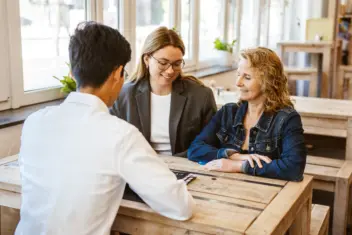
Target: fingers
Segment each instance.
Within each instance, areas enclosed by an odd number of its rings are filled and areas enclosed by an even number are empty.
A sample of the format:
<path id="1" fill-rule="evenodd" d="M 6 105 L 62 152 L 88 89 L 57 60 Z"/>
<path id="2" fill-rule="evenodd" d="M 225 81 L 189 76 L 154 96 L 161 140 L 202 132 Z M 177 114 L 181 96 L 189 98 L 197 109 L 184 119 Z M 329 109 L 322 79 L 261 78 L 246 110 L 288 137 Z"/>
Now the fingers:
<path id="1" fill-rule="evenodd" d="M 248 154 L 248 159 L 247 159 L 249 162 L 252 168 L 255 166 L 251 164 L 255 163 L 254 162 L 254 160 L 257 164 L 259 168 L 262 168 L 263 166 L 261 161 L 263 161 L 267 163 L 267 164 L 271 162 L 272 161 L 269 157 L 257 154 L 250 154 L 249 156 Z"/>
<path id="2" fill-rule="evenodd" d="M 254 160 L 257 164 L 259 167 L 260 168 L 264 167 L 263 166 L 259 157 L 254 154 L 249 156 L 254 159 Z"/>
<path id="3" fill-rule="evenodd" d="M 254 155 L 260 159 L 267 163 L 270 163 L 272 161 L 269 157 L 257 154 L 252 154 Z"/>
<path id="4" fill-rule="evenodd" d="M 248 160 L 249 163 L 252 168 L 254 168 L 254 163 L 252 158 L 251 155 L 248 155 L 248 158 L 245 159 Z"/>

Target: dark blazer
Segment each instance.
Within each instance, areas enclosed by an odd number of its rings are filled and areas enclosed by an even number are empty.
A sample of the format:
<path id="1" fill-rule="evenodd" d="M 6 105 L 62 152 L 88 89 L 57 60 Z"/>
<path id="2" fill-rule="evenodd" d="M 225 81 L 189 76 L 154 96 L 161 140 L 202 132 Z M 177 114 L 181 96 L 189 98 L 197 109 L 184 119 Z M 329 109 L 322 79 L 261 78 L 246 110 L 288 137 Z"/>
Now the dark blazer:
<path id="1" fill-rule="evenodd" d="M 169 125 L 169 131 L 172 154 L 186 157 L 187 150 L 191 143 L 215 113 L 217 109 L 214 97 L 210 88 L 187 79 L 176 79 L 173 84 L 171 96 L 171 101 Z M 147 140 L 150 142 L 151 127 L 150 112 L 150 93 L 151 89 L 148 79 L 143 79 L 138 82 L 131 82 L 124 84 L 119 96 L 110 110 L 111 114 L 115 115 L 123 119 L 137 127 Z"/>

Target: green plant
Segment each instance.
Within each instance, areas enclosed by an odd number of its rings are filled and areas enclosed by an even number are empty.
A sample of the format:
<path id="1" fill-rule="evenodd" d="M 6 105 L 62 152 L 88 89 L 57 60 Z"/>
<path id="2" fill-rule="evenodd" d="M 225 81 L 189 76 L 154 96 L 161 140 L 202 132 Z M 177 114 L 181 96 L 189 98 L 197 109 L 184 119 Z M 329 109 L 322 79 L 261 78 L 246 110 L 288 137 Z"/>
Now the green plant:
<path id="1" fill-rule="evenodd" d="M 170 29 L 174 31 L 181 37 L 181 35 L 177 28 L 175 26 Z"/>
<path id="2" fill-rule="evenodd" d="M 61 89 L 61 92 L 68 94 L 73 91 L 76 91 L 77 85 L 76 87 L 76 82 L 69 73 L 67 76 L 63 76 L 62 80 L 55 76 L 52 76 L 59 81 L 63 85 Z M 71 65 L 67 64 L 69 68 L 71 67 L 69 66 Z"/>
<path id="3" fill-rule="evenodd" d="M 216 38 L 214 42 L 214 48 L 218 50 L 225 51 L 227 51 L 231 53 L 233 52 L 233 47 L 235 44 L 237 40 L 233 40 L 231 41 L 233 42 L 229 43 L 222 41 L 218 38 Z"/>

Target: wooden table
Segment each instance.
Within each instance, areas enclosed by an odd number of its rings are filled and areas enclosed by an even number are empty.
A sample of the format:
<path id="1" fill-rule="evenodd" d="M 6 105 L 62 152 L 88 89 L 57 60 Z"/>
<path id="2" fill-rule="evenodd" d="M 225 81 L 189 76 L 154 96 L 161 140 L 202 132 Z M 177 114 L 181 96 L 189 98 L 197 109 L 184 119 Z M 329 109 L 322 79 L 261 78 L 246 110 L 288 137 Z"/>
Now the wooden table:
<path id="1" fill-rule="evenodd" d="M 331 92 L 335 93 L 335 87 L 332 71 L 332 67 L 334 43 L 331 41 L 282 41 L 278 43 L 280 54 L 280 58 L 283 59 L 285 52 L 297 52 L 316 53 L 320 53 L 323 55 L 322 70 L 321 95 L 321 97 L 327 98 L 331 97 Z M 332 86 L 334 88 L 329 93 L 329 88 Z"/>
<path id="2" fill-rule="evenodd" d="M 345 159 L 352 160 L 352 101 L 350 100 L 327 99 L 321 98 L 292 96 L 296 110 L 300 113 L 302 120 L 305 133 L 310 134 L 329 136 L 346 138 L 346 154 Z M 226 92 L 222 99 L 216 99 L 218 100 L 217 104 L 219 108 L 226 103 L 234 102 L 238 102 L 238 95 L 234 92 Z"/>
<path id="3" fill-rule="evenodd" d="M 191 234 L 195 235 L 208 234 L 284 234 L 287 230 L 292 234 L 309 234 L 312 193 L 312 176 L 305 175 L 303 181 L 298 183 L 257 177 L 240 174 L 220 173 L 205 171 L 200 165 L 183 158 L 161 156 L 172 169 L 191 171 L 197 175 L 197 179 L 190 183 L 188 187 L 196 201 L 197 205 L 194 215 L 189 221 L 182 222 L 169 219 L 161 216 L 152 211 L 146 204 L 132 201 L 123 200 L 119 212 L 111 230 L 134 234 Z M 0 205 L 15 208 L 20 208 L 21 199 L 20 194 L 21 189 L 19 168 L 16 155 L 0 160 Z"/>

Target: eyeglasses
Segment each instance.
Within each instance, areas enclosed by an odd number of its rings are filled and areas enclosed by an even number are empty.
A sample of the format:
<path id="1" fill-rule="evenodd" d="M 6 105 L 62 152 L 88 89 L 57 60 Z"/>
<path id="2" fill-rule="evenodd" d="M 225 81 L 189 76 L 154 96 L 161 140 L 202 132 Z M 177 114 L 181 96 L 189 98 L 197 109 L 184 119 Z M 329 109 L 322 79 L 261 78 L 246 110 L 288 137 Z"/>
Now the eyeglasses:
<path id="1" fill-rule="evenodd" d="M 167 70 L 171 65 L 173 67 L 171 68 L 175 71 L 179 71 L 184 67 L 185 63 L 183 59 L 182 60 L 171 63 L 169 63 L 165 61 L 160 61 L 160 60 L 156 58 L 151 55 L 150 56 L 158 62 L 158 68 L 163 71 Z"/>

